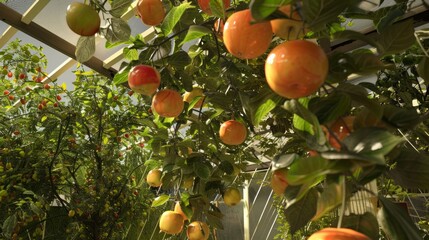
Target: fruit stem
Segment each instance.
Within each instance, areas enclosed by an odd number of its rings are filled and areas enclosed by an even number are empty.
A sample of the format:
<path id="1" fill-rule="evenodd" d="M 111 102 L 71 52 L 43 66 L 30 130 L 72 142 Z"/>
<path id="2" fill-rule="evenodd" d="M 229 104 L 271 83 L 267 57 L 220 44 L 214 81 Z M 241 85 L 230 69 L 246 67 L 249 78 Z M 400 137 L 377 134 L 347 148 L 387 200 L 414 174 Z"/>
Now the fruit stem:
<path id="1" fill-rule="evenodd" d="M 346 178 L 343 174 L 340 178 L 340 179 L 342 186 L 342 201 L 340 210 L 339 219 L 337 226 L 337 228 L 341 228 L 343 218 L 345 210 L 346 198 Z"/>

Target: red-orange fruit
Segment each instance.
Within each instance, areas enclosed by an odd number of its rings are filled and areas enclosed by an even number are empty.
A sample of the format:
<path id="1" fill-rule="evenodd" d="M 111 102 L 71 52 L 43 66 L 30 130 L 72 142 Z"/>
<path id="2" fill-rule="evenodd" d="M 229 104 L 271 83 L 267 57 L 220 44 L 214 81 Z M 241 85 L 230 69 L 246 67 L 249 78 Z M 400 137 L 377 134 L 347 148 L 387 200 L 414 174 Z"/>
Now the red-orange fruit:
<path id="1" fill-rule="evenodd" d="M 210 0 L 198 0 L 198 4 L 201 10 L 207 14 L 210 15 L 212 15 L 212 12 L 210 6 Z M 230 0 L 223 0 L 224 9 L 226 9 L 230 7 Z"/>
<path id="2" fill-rule="evenodd" d="M 304 40 L 295 40 L 285 42 L 277 46 L 271 51 L 266 60 L 265 67 L 265 73 L 267 82 L 271 89 L 279 95 L 288 98 L 294 99 L 308 96 L 316 92 L 324 82 L 328 73 L 329 64 L 327 56 L 319 46 L 312 42 Z"/>
<path id="3" fill-rule="evenodd" d="M 247 135 L 247 130 L 243 123 L 239 122 L 235 120 L 228 120 L 221 125 L 219 132 L 220 139 L 224 144 L 231 145 L 239 145 L 243 143 L 246 139 Z"/>
<path id="4" fill-rule="evenodd" d="M 354 230 L 346 228 L 325 228 L 311 235 L 308 239 L 309 240 L 370 240 L 370 238 L 363 234 Z"/>
<path id="5" fill-rule="evenodd" d="M 152 100 L 152 109 L 158 114 L 163 117 L 176 117 L 180 115 L 184 108 L 184 103 L 182 97 L 177 91 L 169 89 L 165 89 L 160 91 L 155 94 Z"/>
<path id="6" fill-rule="evenodd" d="M 166 13 L 163 4 L 161 0 L 140 0 L 137 4 L 137 11 L 143 23 L 150 26 L 155 26 L 160 24 L 164 20 Z"/>
<path id="7" fill-rule="evenodd" d="M 224 26 L 223 35 L 224 44 L 229 52 L 234 56 L 241 59 L 252 59 L 260 56 L 265 53 L 270 45 L 273 36 L 271 25 L 269 21 L 256 23 L 253 23 L 253 19 L 250 10 L 247 9 L 233 13 L 227 20 Z"/>
<path id="8" fill-rule="evenodd" d="M 153 95 L 156 91 L 160 85 L 160 73 L 154 67 L 146 65 L 135 65 L 130 71 L 128 75 L 128 83 L 131 89 L 135 92 L 149 96 Z"/>

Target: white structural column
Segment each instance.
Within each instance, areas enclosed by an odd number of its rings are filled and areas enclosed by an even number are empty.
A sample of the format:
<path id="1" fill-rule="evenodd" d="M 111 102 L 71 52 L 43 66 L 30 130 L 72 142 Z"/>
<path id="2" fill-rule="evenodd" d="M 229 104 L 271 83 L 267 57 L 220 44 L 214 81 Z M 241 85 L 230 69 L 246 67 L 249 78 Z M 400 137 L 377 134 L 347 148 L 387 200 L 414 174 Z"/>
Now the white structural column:
<path id="1" fill-rule="evenodd" d="M 249 182 L 247 179 L 244 184 L 243 193 L 243 214 L 244 240 L 250 240 L 250 210 L 249 191 Z"/>

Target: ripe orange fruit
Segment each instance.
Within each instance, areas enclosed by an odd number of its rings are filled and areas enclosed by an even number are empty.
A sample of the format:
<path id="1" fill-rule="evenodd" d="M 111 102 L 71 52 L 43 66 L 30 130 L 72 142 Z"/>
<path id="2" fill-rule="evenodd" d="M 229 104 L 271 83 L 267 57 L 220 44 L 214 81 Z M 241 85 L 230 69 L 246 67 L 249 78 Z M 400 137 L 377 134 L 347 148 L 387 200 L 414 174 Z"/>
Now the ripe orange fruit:
<path id="1" fill-rule="evenodd" d="M 201 97 L 198 101 L 194 106 L 193 108 L 199 108 L 202 106 L 204 98 L 203 91 L 202 89 L 198 87 L 194 87 L 191 92 L 186 92 L 183 97 L 184 102 L 188 102 L 188 103 L 192 102 L 193 99 L 197 97 Z"/>
<path id="2" fill-rule="evenodd" d="M 165 11 L 163 4 L 161 0 L 140 0 L 137 4 L 137 11 L 143 23 L 150 26 L 155 26 L 161 24 L 164 19 L 166 14 Z"/>
<path id="3" fill-rule="evenodd" d="M 198 0 L 198 4 L 201 10 L 207 14 L 210 15 L 212 15 L 212 12 L 210 6 L 210 0 Z M 224 9 L 226 9 L 230 7 L 230 0 L 223 0 Z"/>
<path id="4" fill-rule="evenodd" d="M 283 39 L 294 40 L 303 37 L 305 32 L 304 26 L 300 14 L 296 11 L 291 11 L 291 5 L 286 5 L 279 8 L 279 10 L 289 17 L 289 19 L 275 19 L 270 21 L 272 28 L 274 34 L 279 37 Z"/>
<path id="5" fill-rule="evenodd" d="M 221 125 L 219 131 L 220 140 L 225 144 L 230 145 L 239 145 L 243 143 L 246 139 L 247 135 L 247 130 L 243 123 L 239 122 L 235 120 L 228 120 Z"/>
<path id="6" fill-rule="evenodd" d="M 241 194 L 239 190 L 237 188 L 233 187 L 228 187 L 230 188 L 227 188 L 223 195 L 223 199 L 225 204 L 228 206 L 233 206 L 237 204 L 241 201 Z"/>
<path id="7" fill-rule="evenodd" d="M 267 82 L 271 89 L 279 95 L 284 97 L 293 99 L 308 96 L 316 92 L 323 83 L 327 75 L 329 66 L 328 59 L 325 53 L 319 46 L 312 42 L 304 40 L 294 40 L 285 42 L 277 46 L 271 51 L 266 60 L 265 67 L 265 73 Z"/>
<path id="8" fill-rule="evenodd" d="M 161 116 L 164 117 L 175 117 L 179 116 L 181 112 L 182 112 L 184 107 L 184 103 L 182 97 L 177 91 L 168 89 L 165 89 L 160 91 L 155 94 L 152 100 L 152 106 L 153 110 Z"/>
<path id="9" fill-rule="evenodd" d="M 370 238 L 363 234 L 354 230 L 346 228 L 325 228 L 311 235 L 308 239 L 309 240 L 370 240 Z"/>
<path id="10" fill-rule="evenodd" d="M 161 181 L 162 174 L 161 170 L 157 169 L 152 169 L 154 170 L 150 170 L 146 177 L 146 182 L 152 187 L 157 187 L 161 186 L 162 182 Z"/>
<path id="11" fill-rule="evenodd" d="M 227 20 L 224 26 L 223 33 L 223 37 L 224 43 L 228 51 L 234 56 L 241 59 L 252 59 L 258 57 L 266 52 L 271 42 L 273 33 L 270 22 L 266 22 L 252 23 L 253 19 L 250 10 L 248 9 L 233 13 Z"/>
<path id="12" fill-rule="evenodd" d="M 131 89 L 135 92 L 149 96 L 153 95 L 156 91 L 160 84 L 160 73 L 154 67 L 146 65 L 135 65 L 130 71 L 128 75 L 128 83 Z"/>
<path id="13" fill-rule="evenodd" d="M 326 131 L 326 135 L 329 142 L 331 146 L 337 150 L 341 150 L 341 143 L 338 141 L 342 141 L 345 138 L 350 135 L 350 134 L 353 130 L 353 126 L 355 118 L 354 116 L 347 116 L 345 117 L 341 117 L 339 118 L 334 122 L 328 126 L 333 134 L 335 134 L 336 137 L 330 134 L 330 133 L 327 129 Z"/>
<path id="14" fill-rule="evenodd" d="M 287 170 L 285 169 L 279 169 L 274 171 L 271 180 L 270 185 L 273 190 L 274 193 L 281 196 L 282 195 L 283 195 L 288 185 L 288 183 L 286 179 Z"/>
<path id="15" fill-rule="evenodd" d="M 161 231 L 166 233 L 169 234 L 179 234 L 182 230 L 184 225 L 184 221 L 183 217 L 179 213 L 172 211 L 165 211 L 161 216 L 160 218 L 159 227 Z"/>
<path id="16" fill-rule="evenodd" d="M 174 211 L 178 213 L 183 216 L 184 221 L 188 220 L 188 218 L 181 208 L 180 203 L 178 200 L 175 205 Z"/>
<path id="17" fill-rule="evenodd" d="M 208 239 L 210 234 L 210 230 L 207 224 L 203 222 L 199 221 L 195 221 L 191 223 L 190 223 L 187 228 L 187 236 L 189 240 L 206 240 Z"/>

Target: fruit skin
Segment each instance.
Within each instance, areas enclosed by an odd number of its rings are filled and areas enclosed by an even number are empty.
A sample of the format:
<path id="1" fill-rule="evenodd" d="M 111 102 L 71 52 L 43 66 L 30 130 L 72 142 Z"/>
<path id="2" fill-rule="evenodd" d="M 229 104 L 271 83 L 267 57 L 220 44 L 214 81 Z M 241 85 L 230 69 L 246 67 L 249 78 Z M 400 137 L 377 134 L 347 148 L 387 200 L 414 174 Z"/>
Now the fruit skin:
<path id="1" fill-rule="evenodd" d="M 278 169 L 274 171 L 271 180 L 270 185 L 276 195 L 282 196 L 284 193 L 288 185 L 288 183 L 286 179 L 287 173 L 287 169 Z"/>
<path id="2" fill-rule="evenodd" d="M 370 240 L 370 238 L 363 234 L 354 230 L 346 228 L 325 228 L 311 235 L 308 239 L 309 240 Z"/>
<path id="3" fill-rule="evenodd" d="M 174 211 L 166 211 L 161 215 L 159 225 L 161 231 L 166 233 L 169 234 L 178 234 L 182 231 L 184 224 L 184 220 L 182 216 L 178 213 Z"/>
<path id="4" fill-rule="evenodd" d="M 210 0 L 198 0 L 198 4 L 201 10 L 207 14 L 210 15 L 212 15 L 212 12 L 210 6 Z M 230 0 L 223 0 L 224 9 L 226 9 L 230 7 Z"/>
<path id="5" fill-rule="evenodd" d="M 270 21 L 271 26 L 274 34 L 279 37 L 283 39 L 292 40 L 300 38 L 304 37 L 305 29 L 303 29 L 303 24 L 302 19 L 300 15 L 297 11 L 293 11 L 292 16 L 288 15 L 291 14 L 291 7 L 290 5 L 286 5 L 281 7 L 278 9 L 290 18 L 288 19 L 275 19 Z"/>
<path id="6" fill-rule="evenodd" d="M 161 180 L 162 174 L 161 170 L 157 169 L 152 169 L 152 171 L 151 169 L 147 175 L 146 180 L 146 182 L 152 187 L 157 187 L 161 186 L 162 182 Z"/>
<path id="7" fill-rule="evenodd" d="M 92 36 L 99 31 L 101 21 L 99 15 L 95 9 L 88 5 L 78 2 L 72 2 L 67 8 L 66 17 L 66 21 L 70 29 L 77 34 L 84 36 Z"/>
<path id="8" fill-rule="evenodd" d="M 133 67 L 130 71 L 128 75 L 128 83 L 131 89 L 135 92 L 145 95 L 150 96 L 154 94 L 160 85 L 160 74 L 157 69 L 151 66 L 145 65 L 138 65 Z"/>
<path id="9" fill-rule="evenodd" d="M 174 211 L 178 213 L 183 216 L 184 221 L 188 220 L 188 218 L 181 208 L 180 203 L 178 200 L 175 205 Z"/>
<path id="10" fill-rule="evenodd" d="M 187 236 L 189 240 L 206 240 L 208 239 L 210 234 L 210 230 L 207 224 L 203 222 L 199 221 L 194 221 L 188 225 L 187 232 Z"/>
<path id="11" fill-rule="evenodd" d="M 194 87 L 191 92 L 186 92 L 183 97 L 184 102 L 188 102 L 188 103 L 192 102 L 193 99 L 197 97 L 201 97 L 198 101 L 194 106 L 193 108 L 199 108 L 202 106 L 204 98 L 203 91 L 200 87 Z"/>
<path id="12" fill-rule="evenodd" d="M 251 24 L 252 18 L 250 10 L 248 9 L 233 13 L 227 20 L 224 26 L 223 33 L 223 41 L 228 51 L 234 56 L 241 59 L 252 59 L 261 56 L 268 48 L 271 42 L 273 33 L 270 22 L 262 22 Z"/>
<path id="13" fill-rule="evenodd" d="M 165 11 L 163 4 L 160 0 L 140 0 L 137 4 L 137 11 L 143 23 L 150 26 L 155 26 L 161 24 L 164 19 L 166 14 Z"/>
<path id="14" fill-rule="evenodd" d="M 164 117 L 176 117 L 180 115 L 184 108 L 184 103 L 182 97 L 177 91 L 169 89 L 165 89 L 160 91 L 155 94 L 152 100 L 152 109 L 161 116 Z"/>
<path id="15" fill-rule="evenodd" d="M 341 144 L 338 140 L 342 141 L 343 140 L 353 131 L 353 125 L 355 118 L 354 116 L 347 116 L 345 117 L 341 117 L 339 118 L 334 122 L 328 126 L 330 128 L 331 132 L 335 134 L 336 137 L 332 136 L 328 130 L 326 134 L 326 135 L 329 142 L 332 147 L 339 151 L 341 148 Z"/>
<path id="16" fill-rule="evenodd" d="M 243 143 L 246 139 L 247 135 L 247 131 L 246 127 L 242 123 L 235 120 L 228 120 L 222 124 L 219 130 L 219 133 L 220 139 L 224 144 L 231 145 L 239 145 Z"/>
<path id="17" fill-rule="evenodd" d="M 227 188 L 223 195 L 223 199 L 225 204 L 228 206 L 233 206 L 237 204 L 241 201 L 241 194 L 239 190 L 237 188 L 233 187 L 228 187 L 230 188 Z"/>
<path id="18" fill-rule="evenodd" d="M 265 73 L 268 84 L 272 90 L 282 97 L 293 99 L 308 96 L 316 92 L 323 83 L 327 75 L 329 66 L 328 59 L 323 50 L 317 45 L 315 43 L 304 40 L 295 40 L 285 42 L 277 46 L 271 51 L 266 60 L 265 67 Z"/>

